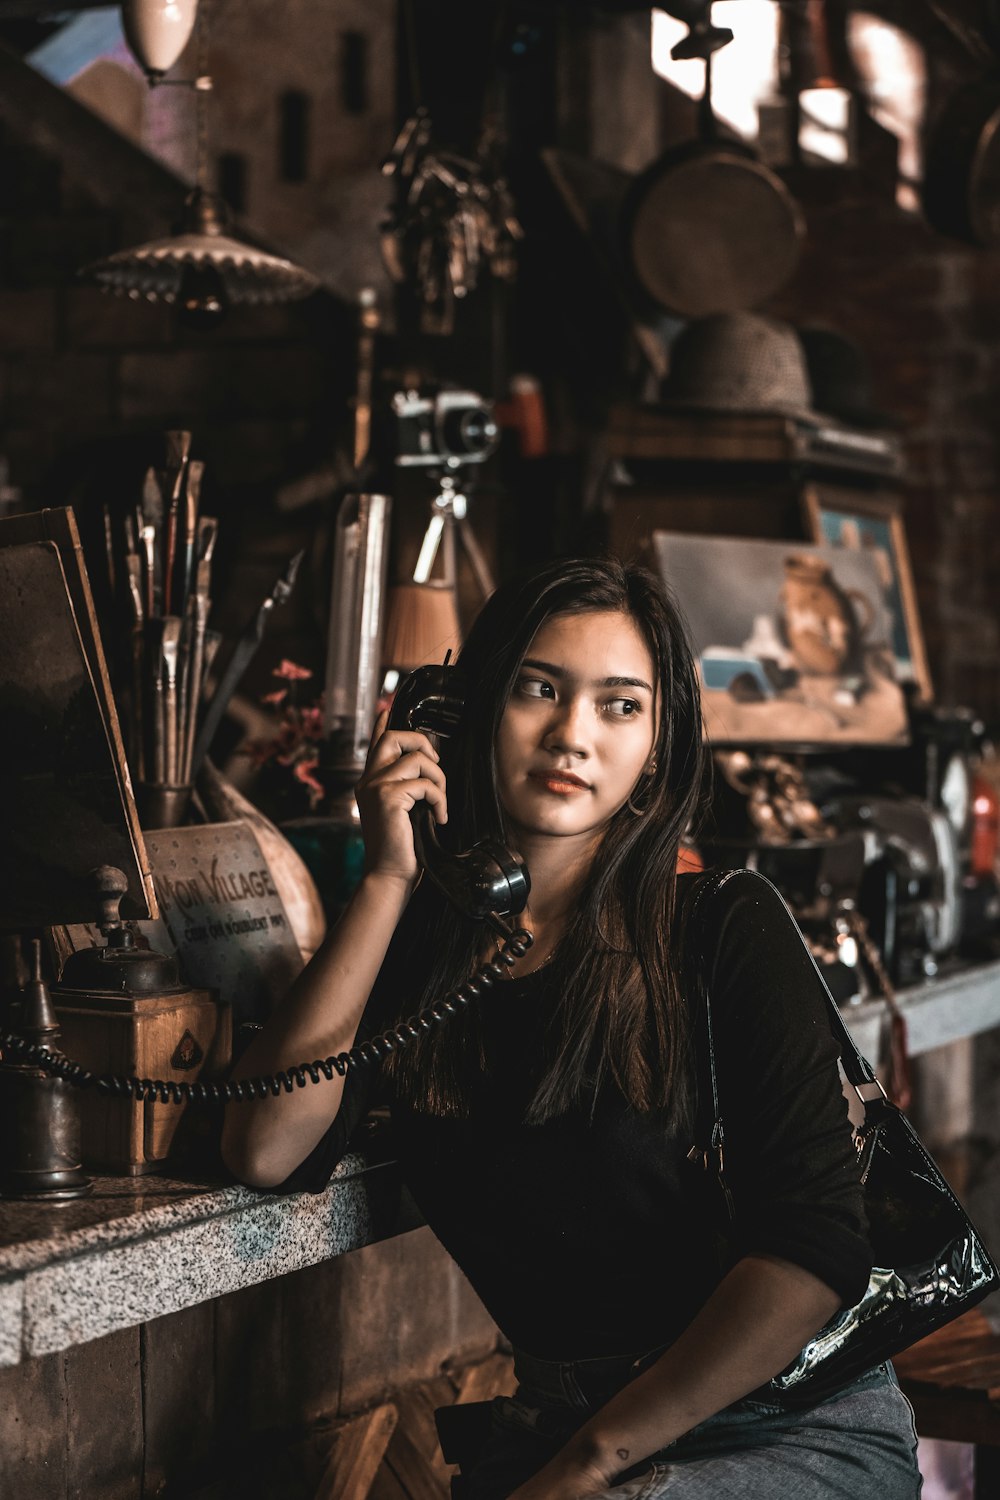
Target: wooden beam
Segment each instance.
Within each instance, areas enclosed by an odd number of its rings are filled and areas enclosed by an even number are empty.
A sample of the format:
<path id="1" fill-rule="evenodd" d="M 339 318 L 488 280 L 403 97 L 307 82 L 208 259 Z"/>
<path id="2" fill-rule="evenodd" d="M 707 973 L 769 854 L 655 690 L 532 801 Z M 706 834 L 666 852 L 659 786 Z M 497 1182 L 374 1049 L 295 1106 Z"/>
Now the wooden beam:
<path id="1" fill-rule="evenodd" d="M 399 1411 L 399 1421 L 385 1456 L 386 1478 L 395 1481 L 408 1500 L 446 1500 L 450 1487 L 451 1468 L 443 1462 L 438 1443 L 434 1412 L 438 1406 L 449 1405 L 454 1401 L 454 1385 L 443 1376 L 399 1393 L 396 1398 Z M 371 1500 L 387 1500 L 388 1490 L 384 1497 L 377 1486 Z"/>
<path id="2" fill-rule="evenodd" d="M 398 1414 L 395 1405 L 388 1403 L 340 1423 L 333 1429 L 329 1455 L 313 1500 L 367 1500 L 377 1471 L 396 1428 Z"/>

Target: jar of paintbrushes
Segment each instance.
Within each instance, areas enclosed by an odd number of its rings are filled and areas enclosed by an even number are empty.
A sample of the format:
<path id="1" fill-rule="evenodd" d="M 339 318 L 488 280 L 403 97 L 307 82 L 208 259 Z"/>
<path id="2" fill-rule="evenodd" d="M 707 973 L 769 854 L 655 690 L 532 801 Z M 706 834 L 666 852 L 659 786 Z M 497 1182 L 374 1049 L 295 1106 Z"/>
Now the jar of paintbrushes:
<path id="1" fill-rule="evenodd" d="M 203 465 L 190 457 L 191 433 L 168 432 L 166 468 L 147 470 L 140 503 L 125 517 L 124 556 L 131 622 L 131 647 L 128 725 L 139 820 L 145 828 L 176 826 L 184 817 L 190 800 L 198 708 L 220 637 L 208 629 L 212 559 L 218 532 L 217 519 L 199 513 Z"/>

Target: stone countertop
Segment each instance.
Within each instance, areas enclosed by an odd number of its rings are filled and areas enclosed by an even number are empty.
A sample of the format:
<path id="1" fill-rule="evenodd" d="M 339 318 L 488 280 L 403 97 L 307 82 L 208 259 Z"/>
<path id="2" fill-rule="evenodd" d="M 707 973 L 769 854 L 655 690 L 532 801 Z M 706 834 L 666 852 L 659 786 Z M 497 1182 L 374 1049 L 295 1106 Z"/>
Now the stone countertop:
<path id="1" fill-rule="evenodd" d="M 421 1221 L 402 1187 L 382 1130 L 367 1125 L 361 1148 L 345 1156 L 324 1193 L 284 1195 L 258 1192 L 217 1178 L 97 1177 L 91 1196 L 61 1204 L 0 1202 L 0 1367 L 62 1349 L 320 1262 L 418 1226 Z M 910 1050 L 914 1055 L 1000 1025 L 1000 959 L 947 972 L 898 996 L 908 1023 Z M 876 999 L 842 1008 L 860 1050 L 876 1062 L 883 1050 L 885 1003 Z"/>
<path id="2" fill-rule="evenodd" d="M 85 1198 L 52 1204 L 7 1201 L 0 1204 L 0 1367 L 68 1347 L 329 1259 L 414 1227 L 421 1222 L 402 1188 L 394 1165 L 377 1146 L 346 1155 L 323 1193 L 283 1195 L 259 1192 L 228 1182 L 165 1177 L 95 1177 L 93 1192 Z"/>

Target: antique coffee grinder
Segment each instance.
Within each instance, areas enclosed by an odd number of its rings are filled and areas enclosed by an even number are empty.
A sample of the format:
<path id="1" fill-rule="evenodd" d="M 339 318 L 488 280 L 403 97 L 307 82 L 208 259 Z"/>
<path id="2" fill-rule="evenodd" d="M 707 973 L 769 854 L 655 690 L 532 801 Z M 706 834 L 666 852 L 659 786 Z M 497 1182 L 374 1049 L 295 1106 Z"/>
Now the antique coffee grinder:
<path id="1" fill-rule="evenodd" d="M 6 1197 L 62 1201 L 88 1194 L 94 1184 L 83 1172 L 81 1161 L 81 1134 L 78 1093 L 69 1082 L 50 1076 L 34 1065 L 7 1059 L 0 1063 L 0 1194 Z M 23 1040 L 55 1052 L 61 1033 L 47 986 L 41 976 L 41 941 L 31 941 L 31 979 L 21 992 L 16 1027 Z"/>
<path id="2" fill-rule="evenodd" d="M 133 929 L 120 918 L 119 907 L 128 885 L 123 872 L 111 866 L 101 866 L 92 872 L 104 945 L 84 948 L 70 955 L 51 994 L 61 1025 L 66 1053 L 94 1073 L 193 1081 L 205 1072 L 224 1069 L 231 1060 L 231 1012 L 207 989 L 192 989 L 180 980 L 175 958 L 138 945 Z M 83 1160 L 91 1167 L 134 1176 L 156 1170 L 167 1156 L 185 1110 L 184 1104 L 112 1096 L 87 1088 L 81 1098 Z"/>

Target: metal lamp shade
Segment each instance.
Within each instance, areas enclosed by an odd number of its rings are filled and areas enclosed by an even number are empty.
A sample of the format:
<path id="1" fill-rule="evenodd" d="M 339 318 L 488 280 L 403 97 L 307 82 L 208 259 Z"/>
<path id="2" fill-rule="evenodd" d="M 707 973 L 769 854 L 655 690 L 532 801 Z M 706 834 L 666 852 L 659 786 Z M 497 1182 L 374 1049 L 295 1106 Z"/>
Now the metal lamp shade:
<path id="1" fill-rule="evenodd" d="M 212 195 L 198 189 L 188 198 L 182 232 L 115 253 L 83 270 L 109 291 L 135 299 L 177 303 L 185 276 L 194 271 L 213 274 L 221 296 L 229 303 L 271 303 L 293 300 L 310 294 L 320 284 L 314 275 L 290 261 L 258 249 L 222 233 L 222 204 Z"/>

